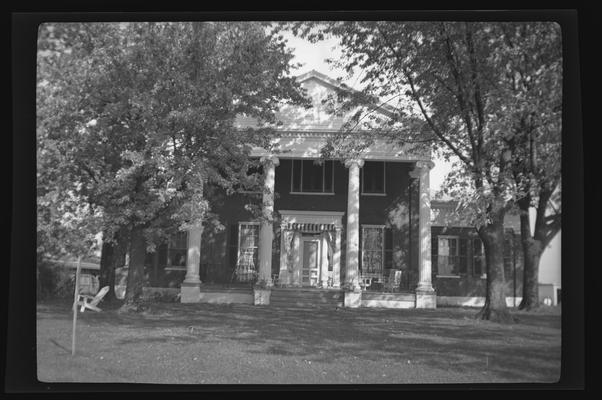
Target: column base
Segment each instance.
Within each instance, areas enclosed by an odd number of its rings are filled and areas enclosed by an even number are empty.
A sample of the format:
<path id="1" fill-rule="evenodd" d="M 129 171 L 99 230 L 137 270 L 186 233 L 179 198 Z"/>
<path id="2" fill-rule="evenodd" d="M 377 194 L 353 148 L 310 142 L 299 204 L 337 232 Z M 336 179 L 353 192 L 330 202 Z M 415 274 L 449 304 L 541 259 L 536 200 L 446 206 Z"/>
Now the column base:
<path id="1" fill-rule="evenodd" d="M 344 294 L 344 307 L 349 308 L 359 308 L 361 305 L 361 299 L 362 295 L 361 291 L 345 291 Z"/>
<path id="2" fill-rule="evenodd" d="M 269 305 L 270 303 L 271 290 L 269 289 L 264 289 L 254 288 L 253 293 L 254 291 L 254 305 Z"/>
<path id="3" fill-rule="evenodd" d="M 433 290 L 422 290 L 416 289 L 415 293 L 416 301 L 416 308 L 431 309 L 436 309 L 436 292 Z"/>
<path id="4" fill-rule="evenodd" d="M 197 282 L 183 282 L 181 285 L 180 299 L 181 303 L 196 303 L 200 302 L 200 286 L 201 282 L 199 281 Z"/>

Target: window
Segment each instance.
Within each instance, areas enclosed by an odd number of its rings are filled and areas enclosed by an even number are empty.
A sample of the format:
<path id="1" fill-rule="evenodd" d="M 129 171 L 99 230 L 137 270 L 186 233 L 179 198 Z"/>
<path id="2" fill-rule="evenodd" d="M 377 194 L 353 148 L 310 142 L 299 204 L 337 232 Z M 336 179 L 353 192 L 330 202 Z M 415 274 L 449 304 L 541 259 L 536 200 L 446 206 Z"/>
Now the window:
<path id="1" fill-rule="evenodd" d="M 437 267 L 439 276 L 457 276 L 459 272 L 458 253 L 459 255 L 458 237 L 452 236 L 439 236 L 437 246 Z"/>
<path id="2" fill-rule="evenodd" d="M 291 193 L 316 193 L 333 194 L 334 168 L 334 162 L 331 160 L 324 161 L 316 160 L 292 160 L 292 166 Z"/>
<path id="3" fill-rule="evenodd" d="M 483 250 L 482 241 L 478 238 L 473 238 L 473 274 L 477 276 L 484 275 L 485 271 L 484 269 L 485 265 L 485 258 Z"/>
<path id="4" fill-rule="evenodd" d="M 362 194 L 369 194 L 385 195 L 385 162 L 365 161 L 363 168 L 362 166 L 361 181 Z"/>
<path id="5" fill-rule="evenodd" d="M 384 251 L 384 226 L 380 226 L 362 225 L 362 232 L 361 252 L 362 256 L 362 273 L 373 273 L 382 274 L 385 256 Z"/>
<path id="6" fill-rule="evenodd" d="M 174 235 L 170 237 L 168 244 L 167 255 L 167 270 L 185 270 L 187 262 L 188 240 L 188 232 L 179 232 Z"/>
<path id="7" fill-rule="evenodd" d="M 236 268 L 236 276 L 238 281 L 251 281 L 255 276 L 257 270 L 258 260 L 258 245 L 259 223 L 251 222 L 246 222 L 242 223 L 239 223 L 238 236 L 238 256 Z"/>

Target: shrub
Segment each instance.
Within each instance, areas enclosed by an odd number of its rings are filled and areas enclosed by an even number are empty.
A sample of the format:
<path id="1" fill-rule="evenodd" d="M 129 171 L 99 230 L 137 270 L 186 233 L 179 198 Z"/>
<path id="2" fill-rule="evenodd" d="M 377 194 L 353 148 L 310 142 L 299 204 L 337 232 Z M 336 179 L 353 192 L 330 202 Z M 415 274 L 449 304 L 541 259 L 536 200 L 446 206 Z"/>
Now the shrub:
<path id="1" fill-rule="evenodd" d="M 60 298 L 68 298 L 73 296 L 75 283 L 75 275 L 73 270 L 64 266 L 63 264 L 46 261 L 39 261 L 37 265 L 37 295 L 39 299 Z"/>

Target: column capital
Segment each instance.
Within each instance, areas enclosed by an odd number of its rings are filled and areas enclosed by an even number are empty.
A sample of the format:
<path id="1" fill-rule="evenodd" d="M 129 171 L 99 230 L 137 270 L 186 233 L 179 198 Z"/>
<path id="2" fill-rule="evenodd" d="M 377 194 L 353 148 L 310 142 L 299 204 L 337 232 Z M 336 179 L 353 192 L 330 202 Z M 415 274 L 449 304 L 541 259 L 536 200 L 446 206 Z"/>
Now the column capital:
<path id="1" fill-rule="evenodd" d="M 274 165 L 274 166 L 278 166 L 279 164 L 279 159 L 277 156 L 273 155 L 267 155 L 269 156 L 264 156 L 260 158 L 260 162 L 263 164 L 267 164 L 270 163 Z"/>
<path id="2" fill-rule="evenodd" d="M 362 159 L 346 159 L 344 162 L 345 167 L 349 168 L 350 167 L 354 164 L 356 164 L 359 168 L 363 167 L 364 163 L 364 160 Z"/>
<path id="3" fill-rule="evenodd" d="M 415 165 L 415 168 L 409 172 L 409 175 L 413 178 L 420 178 L 420 175 L 426 172 L 428 172 L 433 168 L 435 164 L 431 161 L 427 161 L 417 161 Z"/>
<path id="4" fill-rule="evenodd" d="M 429 160 L 422 160 L 416 162 L 415 167 L 416 169 L 420 169 L 424 170 L 425 169 L 429 170 L 433 168 L 434 168 L 435 165 L 433 161 Z"/>

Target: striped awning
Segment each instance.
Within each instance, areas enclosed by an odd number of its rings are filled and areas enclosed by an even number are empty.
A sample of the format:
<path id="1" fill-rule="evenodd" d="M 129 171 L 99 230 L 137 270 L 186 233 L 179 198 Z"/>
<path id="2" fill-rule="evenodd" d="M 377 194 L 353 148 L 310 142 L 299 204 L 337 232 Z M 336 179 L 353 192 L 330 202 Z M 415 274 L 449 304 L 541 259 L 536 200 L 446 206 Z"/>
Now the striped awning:
<path id="1" fill-rule="evenodd" d="M 325 224 L 303 223 L 289 223 L 285 225 L 285 229 L 290 230 L 299 231 L 307 233 L 317 233 L 327 231 L 335 231 L 335 224 Z"/>

